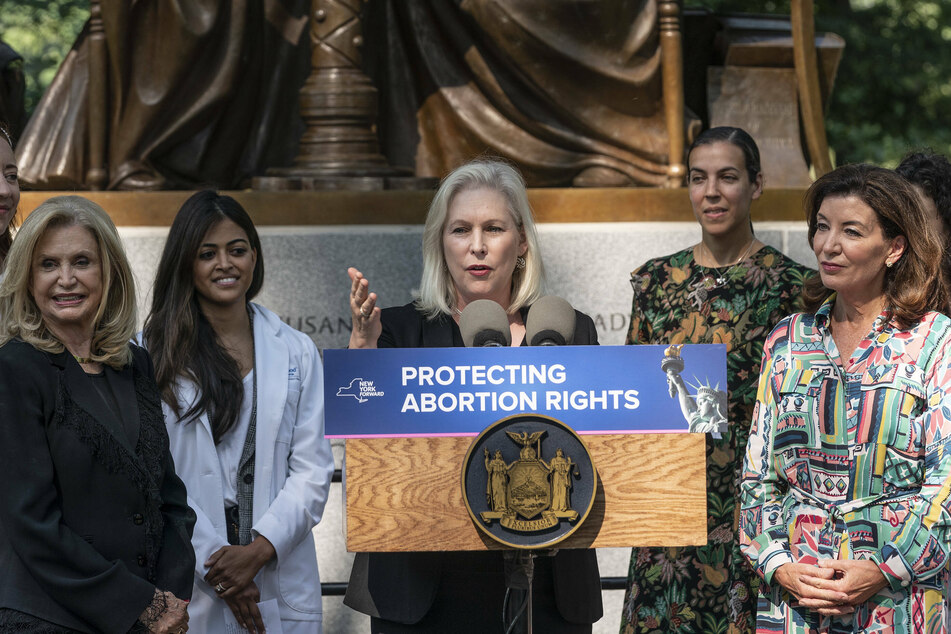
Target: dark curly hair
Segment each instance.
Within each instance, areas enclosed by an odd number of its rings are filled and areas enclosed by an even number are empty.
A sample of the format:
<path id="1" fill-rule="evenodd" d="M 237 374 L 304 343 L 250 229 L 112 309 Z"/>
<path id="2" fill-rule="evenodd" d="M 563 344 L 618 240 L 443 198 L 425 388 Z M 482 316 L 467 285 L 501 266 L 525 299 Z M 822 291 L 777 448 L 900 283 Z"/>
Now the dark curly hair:
<path id="1" fill-rule="evenodd" d="M 895 171 L 912 183 L 920 187 L 924 193 L 932 199 L 946 228 L 951 228 L 951 162 L 943 155 L 928 149 L 914 151 L 906 155 L 899 164 Z"/>
<path id="2" fill-rule="evenodd" d="M 928 149 L 920 149 L 907 154 L 896 168 L 896 172 L 913 184 L 919 187 L 924 194 L 931 198 L 937 210 L 942 226 L 943 249 L 941 270 L 946 284 L 951 290 L 951 161 L 945 156 Z M 949 310 L 943 311 L 950 314 Z"/>

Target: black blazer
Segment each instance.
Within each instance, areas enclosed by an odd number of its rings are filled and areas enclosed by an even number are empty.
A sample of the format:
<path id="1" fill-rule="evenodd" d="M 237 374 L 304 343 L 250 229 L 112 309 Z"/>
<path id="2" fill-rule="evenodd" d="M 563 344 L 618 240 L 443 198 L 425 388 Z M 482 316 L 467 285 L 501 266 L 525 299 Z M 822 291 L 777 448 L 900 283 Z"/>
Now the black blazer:
<path id="1" fill-rule="evenodd" d="M 127 632 L 150 603 L 156 587 L 188 600 L 192 593 L 195 558 L 190 539 L 196 516 L 187 505 L 185 486 L 175 474 L 151 362 L 145 350 L 133 345 L 133 364 L 110 376 L 124 420 L 132 423 L 124 426 L 104 403 L 89 378 L 69 353 L 45 353 L 17 339 L 0 347 L 0 565 L 0 608 L 9 608 L 82 632 Z"/>
<path id="2" fill-rule="evenodd" d="M 356 553 L 344 603 L 357 611 L 391 621 L 410 624 L 419 622 L 429 610 L 436 595 L 446 553 Z M 595 550 L 563 549 L 551 559 L 557 609 L 565 620 L 575 623 L 595 623 L 603 614 L 599 571 Z M 464 345 L 458 326 L 452 318 L 443 314 L 434 320 L 428 320 L 410 304 L 384 309 L 381 316 L 383 329 L 378 341 L 378 347 L 460 347 Z M 577 310 L 574 345 L 598 345 L 596 328 L 591 318 Z M 523 310 L 523 319 L 527 317 L 528 310 Z"/>

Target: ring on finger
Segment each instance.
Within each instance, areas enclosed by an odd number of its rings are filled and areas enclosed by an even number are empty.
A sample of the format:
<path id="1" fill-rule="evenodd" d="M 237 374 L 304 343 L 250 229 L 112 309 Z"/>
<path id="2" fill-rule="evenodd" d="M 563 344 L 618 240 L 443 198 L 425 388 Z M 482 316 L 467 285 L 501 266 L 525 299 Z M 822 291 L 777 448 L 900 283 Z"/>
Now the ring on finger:
<path id="1" fill-rule="evenodd" d="M 215 587 L 215 591 L 219 593 L 224 592 L 226 589 L 220 581 Z"/>
<path id="2" fill-rule="evenodd" d="M 364 308 L 361 308 L 360 311 L 361 316 L 366 319 L 368 319 L 370 317 L 370 313 L 366 312 Z"/>

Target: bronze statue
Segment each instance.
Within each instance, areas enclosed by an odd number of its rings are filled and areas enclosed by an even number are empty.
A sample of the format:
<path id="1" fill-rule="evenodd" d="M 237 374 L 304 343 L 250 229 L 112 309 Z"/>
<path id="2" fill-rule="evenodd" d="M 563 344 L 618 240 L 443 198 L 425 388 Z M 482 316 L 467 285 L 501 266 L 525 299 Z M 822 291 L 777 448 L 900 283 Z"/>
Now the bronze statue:
<path id="1" fill-rule="evenodd" d="M 190 0 L 173 3 L 131 2 L 124 0 L 92 0 L 90 23 L 79 37 L 33 115 L 19 143 L 18 156 L 21 180 L 35 187 L 50 189 L 105 187 L 111 189 L 189 188 L 208 184 L 233 188 L 271 165 L 289 163 L 296 151 L 300 127 L 296 97 L 309 69 L 307 31 L 310 0 Z M 100 153 L 104 168 L 89 158 Z"/>
<path id="2" fill-rule="evenodd" d="M 383 149 L 392 164 L 413 166 L 417 176 L 441 176 L 458 164 L 486 151 L 517 162 L 529 186 L 661 186 L 667 183 L 668 131 L 663 106 L 657 0 L 618 0 L 597 2 L 537 0 L 463 0 L 459 2 L 370 1 L 365 22 L 368 71 L 381 92 L 380 126 Z M 687 127 L 696 120 L 688 115 Z"/>
<path id="3" fill-rule="evenodd" d="M 391 165 L 410 168 L 417 176 L 439 177 L 461 162 L 487 152 L 517 162 L 531 186 L 665 185 L 668 181 L 669 146 L 662 92 L 658 5 L 675 5 L 657 0 L 616 0 L 593 3 L 576 0 L 459 0 L 451 3 L 414 0 L 370 0 L 357 20 L 350 31 L 380 92 L 380 144 Z M 39 188 L 190 188 L 202 183 L 234 188 L 271 168 L 291 165 L 302 129 L 297 95 L 310 68 L 309 32 L 333 21 L 315 22 L 334 7 L 320 0 L 191 0 L 173 5 L 93 0 L 90 23 L 71 51 L 24 133 L 19 152 L 22 180 Z"/>

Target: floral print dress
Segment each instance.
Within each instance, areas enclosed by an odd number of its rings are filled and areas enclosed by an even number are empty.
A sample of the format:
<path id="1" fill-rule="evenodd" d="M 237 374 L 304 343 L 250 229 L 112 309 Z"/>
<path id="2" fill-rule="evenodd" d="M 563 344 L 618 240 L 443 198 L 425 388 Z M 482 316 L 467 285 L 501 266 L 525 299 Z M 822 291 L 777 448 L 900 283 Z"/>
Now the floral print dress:
<path id="1" fill-rule="evenodd" d="M 749 431 L 764 340 L 775 324 L 789 314 L 798 311 L 802 285 L 812 271 L 767 245 L 734 267 L 717 269 L 702 267 L 695 262 L 692 248 L 648 262 L 632 273 L 634 294 L 628 344 L 722 343 L 727 346 L 728 406 L 729 429 L 719 440 L 707 435 L 707 503 L 709 536 L 707 545 L 696 547 L 638 548 L 633 549 L 621 622 L 621 634 L 683 634 L 752 632 L 758 581 L 740 552 L 737 538 L 739 474 Z"/>
<path id="2" fill-rule="evenodd" d="M 752 430 L 741 485 L 741 544 L 762 579 L 756 634 L 786 634 L 875 632 L 930 634 L 947 634 L 949 612 L 946 597 L 951 530 L 951 320 L 937 313 L 927 313 L 907 330 L 899 327 L 883 312 L 849 359 L 841 359 L 828 327 L 832 299 L 815 314 L 796 314 L 780 323 L 767 341 Z M 781 565 L 793 562 L 815 564 L 818 559 L 869 559 L 880 569 L 888 584 L 847 617 L 825 617 L 790 602 L 790 596 L 771 577 Z"/>

